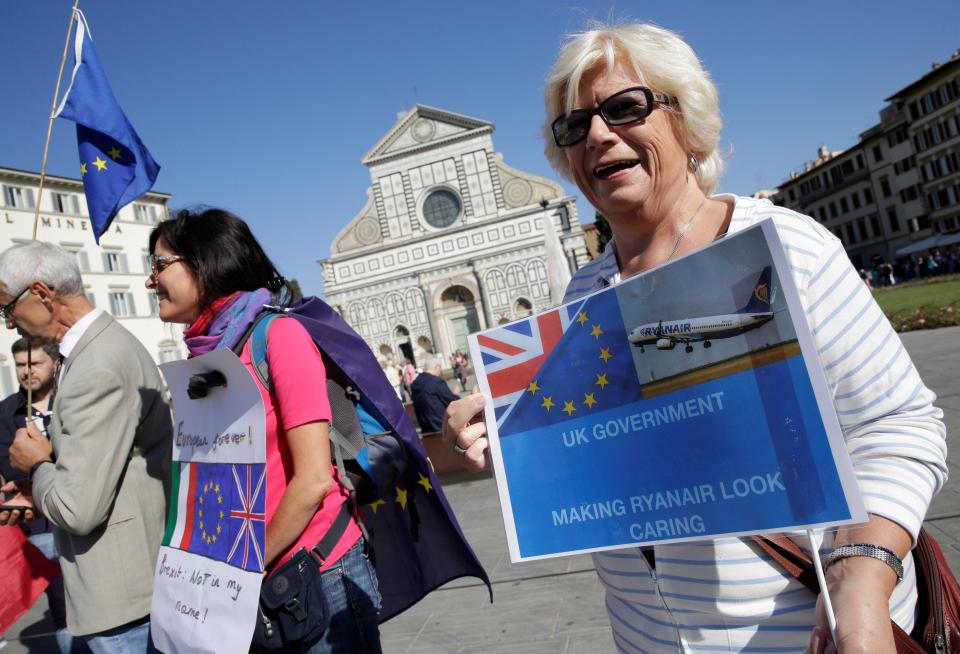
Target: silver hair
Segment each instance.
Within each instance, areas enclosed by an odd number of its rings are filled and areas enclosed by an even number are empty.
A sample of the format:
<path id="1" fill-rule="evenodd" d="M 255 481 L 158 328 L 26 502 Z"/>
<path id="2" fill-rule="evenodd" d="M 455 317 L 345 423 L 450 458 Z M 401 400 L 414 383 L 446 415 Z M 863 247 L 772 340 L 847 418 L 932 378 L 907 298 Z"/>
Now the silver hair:
<path id="1" fill-rule="evenodd" d="M 679 109 L 662 106 L 657 109 L 669 111 L 675 117 L 682 140 L 700 165 L 694 173 L 701 189 L 709 196 L 716 188 L 725 163 L 718 149 L 722 121 L 720 116 L 717 89 L 692 48 L 675 32 L 647 23 L 634 23 L 617 26 L 595 23 L 589 30 L 571 35 L 561 50 L 547 80 L 544 93 L 546 117 L 543 133 L 545 140 L 545 153 L 552 166 L 564 177 L 573 180 L 563 149 L 555 145 L 551 128 L 552 120 L 576 107 L 581 80 L 584 75 L 604 65 L 608 74 L 620 66 L 636 74 L 638 81 L 655 91 L 677 97 Z"/>
<path id="2" fill-rule="evenodd" d="M 442 370 L 443 366 L 443 359 L 439 356 L 435 354 L 430 354 L 426 359 L 423 366 L 423 370 L 429 370 L 438 365 Z"/>
<path id="3" fill-rule="evenodd" d="M 78 265 L 74 255 L 56 245 L 42 241 L 31 241 L 23 243 L 15 244 L 0 254 L 0 283 L 8 295 L 19 293 L 35 281 L 42 281 L 62 295 L 70 296 L 83 295 L 83 283 Z"/>

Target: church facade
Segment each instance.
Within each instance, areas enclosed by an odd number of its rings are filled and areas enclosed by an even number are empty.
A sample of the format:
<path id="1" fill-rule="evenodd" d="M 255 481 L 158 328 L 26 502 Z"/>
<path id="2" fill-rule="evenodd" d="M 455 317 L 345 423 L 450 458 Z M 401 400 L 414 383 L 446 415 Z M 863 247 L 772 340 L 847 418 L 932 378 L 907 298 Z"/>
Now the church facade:
<path id="1" fill-rule="evenodd" d="M 321 261 L 326 298 L 363 337 L 377 356 L 411 359 L 418 366 L 430 351 L 443 355 L 446 362 L 457 349 L 466 353 L 468 333 L 511 321 L 552 306 L 548 282 L 548 266 L 565 266 L 571 274 L 589 260 L 573 197 L 556 182 L 508 167 L 492 145 L 493 123 L 417 104 L 362 158 L 372 177 L 364 207 L 335 237 L 330 257 Z M 552 227 L 561 244 L 564 260 L 547 260 L 545 225 Z"/>

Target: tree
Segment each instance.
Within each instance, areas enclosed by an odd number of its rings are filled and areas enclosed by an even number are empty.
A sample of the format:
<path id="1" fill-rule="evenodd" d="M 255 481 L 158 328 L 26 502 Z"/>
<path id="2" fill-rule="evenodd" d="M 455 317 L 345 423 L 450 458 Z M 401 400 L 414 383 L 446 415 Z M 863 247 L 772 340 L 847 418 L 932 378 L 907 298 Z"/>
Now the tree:
<path id="1" fill-rule="evenodd" d="M 607 244 L 612 238 L 612 231 L 608 222 L 604 216 L 600 213 L 596 211 L 594 224 L 595 224 L 597 231 L 598 243 L 597 247 L 598 253 L 602 253 L 604 251 Z"/>
<path id="2" fill-rule="evenodd" d="M 291 301 L 296 301 L 303 297 L 298 281 L 295 278 L 287 280 L 287 283 L 290 289 L 291 293 Z"/>

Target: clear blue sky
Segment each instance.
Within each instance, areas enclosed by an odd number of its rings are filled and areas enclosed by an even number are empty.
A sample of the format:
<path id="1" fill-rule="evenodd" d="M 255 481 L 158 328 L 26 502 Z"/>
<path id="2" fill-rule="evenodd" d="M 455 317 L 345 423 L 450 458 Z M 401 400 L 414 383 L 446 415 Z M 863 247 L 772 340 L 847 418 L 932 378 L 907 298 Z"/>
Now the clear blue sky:
<path id="1" fill-rule="evenodd" d="M 329 256 L 333 237 L 363 206 L 370 175 L 359 159 L 416 101 L 494 122 L 494 145 L 515 168 L 556 178 L 541 154 L 542 84 L 565 33 L 582 28 L 587 19 L 614 17 L 648 20 L 680 32 L 700 55 L 718 83 L 725 124 L 722 143 L 730 157 L 719 189 L 744 194 L 779 184 L 824 144 L 837 150 L 855 143 L 858 134 L 876 122 L 885 98 L 929 70 L 932 60 L 946 60 L 960 45 L 960 2 L 682 2 L 540 2 L 489 0 L 482 2 L 360 2 L 177 0 L 158 2 L 81 0 L 101 59 L 122 106 L 162 168 L 154 189 L 172 194 L 174 207 L 201 203 L 226 207 L 246 218 L 284 274 L 298 279 L 307 294 L 323 291 L 318 259 Z M 38 171 L 55 77 L 72 1 L 3 0 L 0 4 L 0 61 L 5 62 L 0 106 L 0 166 Z M 56 120 L 48 172 L 76 178 L 78 162 L 73 123 Z M 580 219 L 591 222 L 595 211 L 579 198 Z"/>

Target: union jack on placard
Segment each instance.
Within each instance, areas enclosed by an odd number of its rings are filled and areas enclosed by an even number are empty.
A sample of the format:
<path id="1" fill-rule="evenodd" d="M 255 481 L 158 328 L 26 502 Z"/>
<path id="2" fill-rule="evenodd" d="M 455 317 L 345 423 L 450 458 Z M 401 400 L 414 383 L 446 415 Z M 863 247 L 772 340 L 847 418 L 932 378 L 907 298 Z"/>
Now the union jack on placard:
<path id="1" fill-rule="evenodd" d="M 229 563 L 247 570 L 260 571 L 264 569 L 263 551 L 265 544 L 265 466 L 259 466 L 259 476 L 254 485 L 252 465 L 239 466 L 241 469 L 245 469 L 245 484 L 241 482 L 238 466 L 233 464 L 232 474 L 237 490 L 235 497 L 237 501 L 230 509 L 229 518 L 240 521 L 227 559 Z"/>
<path id="2" fill-rule="evenodd" d="M 498 426 L 503 423 L 560 340 L 578 314 L 583 302 L 578 302 L 526 319 L 505 326 L 501 328 L 478 335 L 477 340 L 491 393 Z"/>

